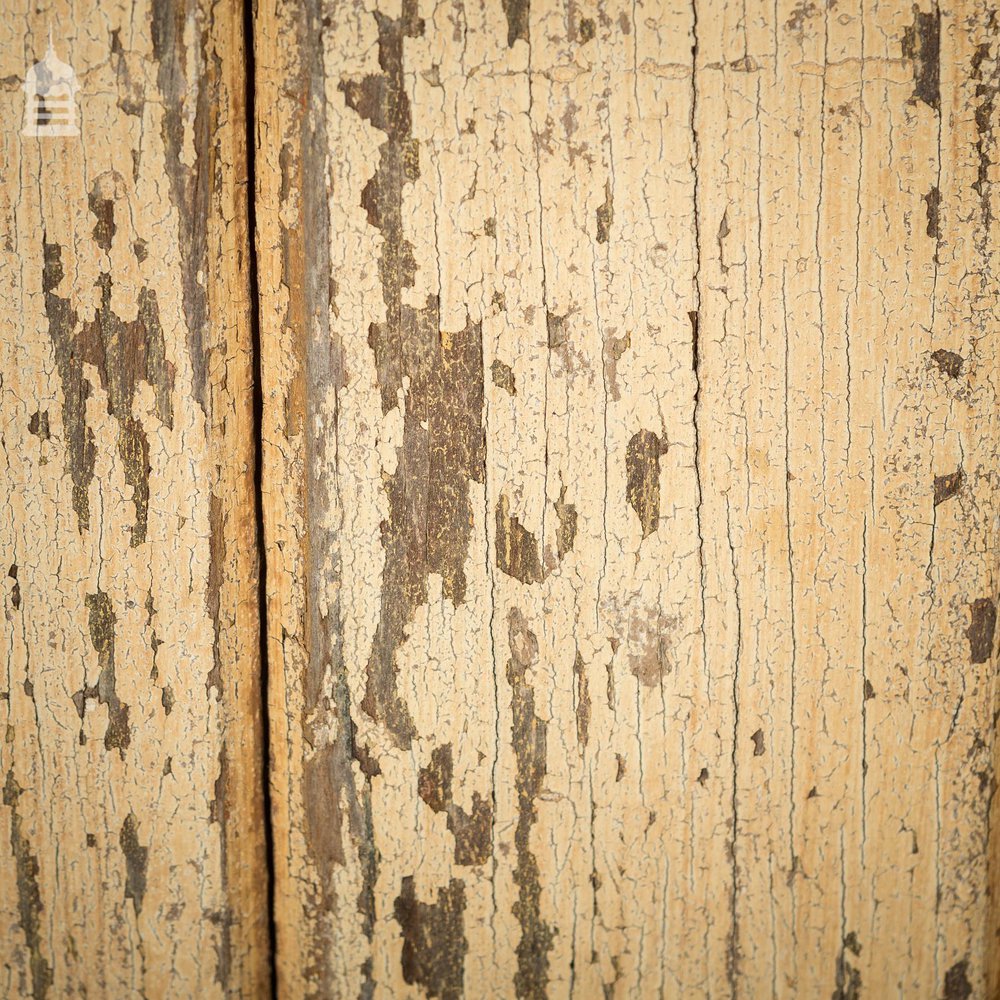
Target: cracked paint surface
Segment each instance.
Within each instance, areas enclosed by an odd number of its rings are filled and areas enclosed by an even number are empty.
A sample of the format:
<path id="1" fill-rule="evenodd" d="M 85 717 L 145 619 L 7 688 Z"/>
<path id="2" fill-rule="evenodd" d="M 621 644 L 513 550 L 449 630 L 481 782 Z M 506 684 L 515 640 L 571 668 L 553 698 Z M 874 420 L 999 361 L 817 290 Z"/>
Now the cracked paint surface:
<path id="1" fill-rule="evenodd" d="M 279 989 L 283 996 L 438 997 L 985 996 L 997 991 L 995 837 L 997 296 L 993 214 L 999 16 L 983 3 L 781 3 L 766 9 L 710 0 L 690 4 L 523 1 L 295 3 L 257 6 L 258 184 L 276 899 Z"/>

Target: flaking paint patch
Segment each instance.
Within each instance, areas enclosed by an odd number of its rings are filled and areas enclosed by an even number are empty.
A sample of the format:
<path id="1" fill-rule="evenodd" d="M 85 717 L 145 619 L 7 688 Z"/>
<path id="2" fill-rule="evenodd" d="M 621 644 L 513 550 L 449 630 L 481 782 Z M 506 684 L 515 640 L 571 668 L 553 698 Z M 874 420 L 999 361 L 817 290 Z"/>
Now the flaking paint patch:
<path id="1" fill-rule="evenodd" d="M 117 101 L 117 107 L 126 114 L 141 118 L 145 104 L 145 80 L 141 58 L 138 54 L 125 51 L 121 41 L 121 30 L 117 28 L 110 33 L 110 51 L 114 62 L 118 88 L 120 95 Z"/>
<path id="2" fill-rule="evenodd" d="M 627 643 L 625 647 L 630 671 L 645 687 L 656 687 L 673 667 L 671 652 L 680 622 L 677 616 L 668 614 L 661 609 L 645 610 L 638 607 L 620 608 L 621 613 L 628 615 Z"/>
<path id="3" fill-rule="evenodd" d="M 406 371 L 409 381 L 403 437 L 396 469 L 386 484 L 389 511 L 381 535 L 386 555 L 382 581 L 380 619 L 368 664 L 366 691 L 360 707 L 373 718 L 385 724 L 399 747 L 407 747 L 416 733 L 408 709 L 398 695 L 395 656 L 417 608 L 428 602 L 428 574 L 435 573 L 442 577 L 444 594 L 456 606 L 465 602 L 466 582 L 464 567 L 473 522 L 469 485 L 484 480 L 484 451 L 482 425 L 484 387 L 480 324 L 469 322 L 463 330 L 452 333 L 438 332 L 436 298 L 421 313 L 421 320 L 404 328 Z"/>
<path id="4" fill-rule="evenodd" d="M 564 348 L 568 342 L 568 315 L 559 315 L 547 310 L 546 317 L 547 344 L 550 349 Z"/>
<path id="5" fill-rule="evenodd" d="M 611 399 L 616 402 L 621 400 L 621 391 L 618 380 L 618 363 L 631 346 L 631 333 L 627 332 L 620 338 L 609 333 L 605 341 L 604 356 L 604 371 Z"/>

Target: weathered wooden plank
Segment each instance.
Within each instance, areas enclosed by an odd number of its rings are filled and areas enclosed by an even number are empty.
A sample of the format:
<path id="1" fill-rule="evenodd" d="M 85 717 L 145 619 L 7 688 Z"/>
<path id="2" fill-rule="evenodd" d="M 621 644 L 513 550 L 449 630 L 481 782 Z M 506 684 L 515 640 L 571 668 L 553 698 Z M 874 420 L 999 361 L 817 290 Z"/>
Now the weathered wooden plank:
<path id="1" fill-rule="evenodd" d="M 0 537 L 4 571 L 0 724 L 0 993 L 7 997 L 262 996 L 269 992 L 268 922 L 261 786 L 262 748 L 248 249 L 243 11 L 236 3 L 102 3 L 8 4 L 0 28 L 2 99 L 0 415 L 4 506 Z M 25 69 L 44 55 L 49 32 L 56 54 L 77 72 L 80 135 L 22 135 Z"/>
<path id="2" fill-rule="evenodd" d="M 879 4 L 584 3 L 344 4 L 332 9 L 302 0 L 257 8 L 258 203 L 265 407 L 264 432 L 279 985 L 287 996 L 992 996 L 996 991 L 996 919 L 989 902 L 995 730 L 997 312 L 992 199 L 998 24 L 983 3 Z"/>

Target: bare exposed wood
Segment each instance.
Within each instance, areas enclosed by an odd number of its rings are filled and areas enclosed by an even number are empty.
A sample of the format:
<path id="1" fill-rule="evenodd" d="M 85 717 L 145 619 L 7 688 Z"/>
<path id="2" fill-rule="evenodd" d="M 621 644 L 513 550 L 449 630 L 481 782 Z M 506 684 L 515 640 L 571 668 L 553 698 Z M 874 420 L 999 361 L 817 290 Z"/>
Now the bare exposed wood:
<path id="1" fill-rule="evenodd" d="M 2 96 L 0 416 L 5 516 L 0 523 L 4 575 L 0 720 L 0 992 L 5 997 L 251 997 L 269 994 L 268 922 L 261 786 L 262 747 L 255 526 L 242 10 L 237 4 L 190 3 L 8 4 L 0 26 Z M 24 73 L 45 51 L 49 33 L 58 58 L 73 65 L 79 82 L 80 136 L 22 136 Z"/>

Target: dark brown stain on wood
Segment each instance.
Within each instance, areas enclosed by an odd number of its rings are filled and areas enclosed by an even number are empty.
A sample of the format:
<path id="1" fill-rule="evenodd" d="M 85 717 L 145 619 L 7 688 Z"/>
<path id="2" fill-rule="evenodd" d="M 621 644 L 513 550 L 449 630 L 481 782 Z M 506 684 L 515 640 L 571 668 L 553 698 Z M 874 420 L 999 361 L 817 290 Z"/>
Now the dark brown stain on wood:
<path id="1" fill-rule="evenodd" d="M 730 268 L 724 262 L 724 242 L 730 233 L 730 229 L 728 223 L 728 209 L 724 211 L 719 227 L 716 238 L 718 249 L 718 258 L 720 269 L 726 274 Z"/>
<path id="2" fill-rule="evenodd" d="M 596 237 L 598 243 L 608 243 L 614 216 L 612 191 L 610 181 L 605 181 L 605 202 L 596 209 Z"/>
<path id="3" fill-rule="evenodd" d="M 11 587 L 11 604 L 15 611 L 19 610 L 21 606 L 21 591 L 20 584 L 18 580 L 18 568 L 16 564 L 12 564 L 8 572 L 8 579 L 12 580 Z"/>
<path id="4" fill-rule="evenodd" d="M 302 792 L 305 809 L 305 833 L 312 857 L 324 881 L 330 878 L 335 866 L 343 866 L 346 862 L 342 825 L 343 819 L 339 807 L 338 792 L 342 784 L 336 763 L 338 757 L 336 745 L 328 744 L 307 758 L 303 767 Z"/>
<path id="5" fill-rule="evenodd" d="M 919 100 L 936 110 L 940 107 L 940 34 L 941 20 L 940 11 L 936 5 L 932 11 L 923 13 L 915 3 L 913 7 L 914 23 L 905 29 L 901 45 L 903 57 L 911 61 L 914 82 L 913 101 Z"/>
<path id="6" fill-rule="evenodd" d="M 477 791 L 473 793 L 471 814 L 453 801 L 453 760 L 451 744 L 443 744 L 432 752 L 430 764 L 419 772 L 418 792 L 422 800 L 435 812 L 446 812 L 448 828 L 455 838 L 455 861 L 457 865 L 467 866 L 485 864 L 491 856 L 492 843 L 491 836 L 493 815 L 491 802 L 484 800 Z"/>
<path id="7" fill-rule="evenodd" d="M 459 1000 L 464 994 L 464 961 L 468 946 L 464 931 L 465 887 L 461 880 L 451 879 L 448 886 L 438 888 L 436 903 L 424 903 L 417 899 L 413 876 L 405 876 L 402 881 L 400 894 L 394 903 L 394 916 L 400 926 L 403 939 L 402 954 L 402 970 L 406 984 L 423 986 L 426 997 L 444 1000 Z"/>
<path id="8" fill-rule="evenodd" d="M 562 484 L 559 496 L 554 505 L 558 523 L 556 535 L 558 557 L 561 561 L 573 548 L 575 541 L 577 529 L 577 513 L 575 505 L 565 502 L 566 486 Z"/>
<path id="9" fill-rule="evenodd" d="M 150 27 L 153 55 L 157 65 L 157 84 L 163 111 L 161 130 L 171 199 L 178 221 L 178 241 L 182 262 L 181 285 L 186 331 L 192 369 L 192 394 L 204 410 L 206 406 L 206 385 L 210 351 L 206 347 L 206 331 L 210 330 L 206 284 L 210 263 L 208 259 L 208 230 L 204 221 L 211 216 L 210 204 L 216 187 L 221 135 L 220 118 L 226 111 L 219 99 L 220 61 L 217 55 L 206 56 L 204 26 L 199 17 L 191 19 L 191 8 L 184 4 L 153 4 Z M 191 28 L 200 40 L 189 54 L 186 39 Z M 188 163 L 187 144 L 197 151 L 195 163 Z"/>
<path id="10" fill-rule="evenodd" d="M 121 41 L 121 29 L 114 29 L 110 34 L 110 48 L 120 95 L 116 105 L 126 114 L 141 118 L 145 106 L 144 77 L 141 67 L 140 57 L 124 50 Z"/>
<path id="11" fill-rule="evenodd" d="M 115 660 L 115 631 L 117 619 L 107 594 L 100 590 L 95 594 L 87 594 L 86 603 L 89 613 L 89 630 L 92 644 L 98 655 L 99 674 L 97 686 L 86 686 L 72 696 L 81 722 L 85 715 L 87 699 L 96 699 L 108 708 L 108 722 L 104 739 L 105 750 L 118 749 L 123 759 L 130 743 L 129 706 L 121 702 L 116 691 Z"/>
<path id="12" fill-rule="evenodd" d="M 101 249 L 111 251 L 113 238 L 117 230 L 114 219 L 115 213 L 115 203 L 114 196 L 116 184 L 116 179 L 114 175 L 102 175 L 94 184 L 88 196 L 89 207 L 96 220 L 92 233 L 94 240 Z"/>
<path id="13" fill-rule="evenodd" d="M 496 511 L 496 564 L 501 571 L 525 584 L 540 583 L 544 578 L 537 541 L 532 533 L 522 525 L 517 516 L 510 513 L 509 502 L 505 495 L 501 495 Z"/>
<path id="14" fill-rule="evenodd" d="M 965 361 L 962 356 L 954 352 L 942 349 L 938 349 L 931 354 L 931 360 L 939 369 L 944 374 L 949 378 L 953 379 L 957 378 L 961 375 Z"/>
<path id="15" fill-rule="evenodd" d="M 517 40 L 529 41 L 529 28 L 530 0 L 501 0 L 502 5 L 508 26 L 507 41 L 508 47 L 512 47 Z"/>
<path id="16" fill-rule="evenodd" d="M 512 396 L 516 395 L 515 377 L 512 368 L 506 364 L 498 360 L 494 360 L 491 367 L 492 380 L 495 385 L 505 390 L 508 394 Z"/>
<path id="17" fill-rule="evenodd" d="M 806 21 L 817 13 L 819 9 L 817 5 L 809 0 L 799 0 L 791 15 L 785 24 L 786 29 L 797 34 L 801 38 L 805 27 Z"/>
<path id="18" fill-rule="evenodd" d="M 627 332 L 622 338 L 610 335 L 605 340 L 604 372 L 609 391 L 610 398 L 614 401 L 621 401 L 621 392 L 618 382 L 618 363 L 631 346 L 631 334 Z"/>
<path id="19" fill-rule="evenodd" d="M 404 39 L 417 37 L 423 33 L 423 21 L 417 17 L 415 0 L 405 0 L 401 17 L 393 20 L 376 11 L 380 73 L 366 76 L 360 80 L 344 79 L 338 84 L 347 105 L 386 137 L 379 147 L 378 166 L 362 191 L 361 207 L 365 209 L 369 224 L 380 231 L 383 237 L 378 266 L 386 312 L 385 322 L 372 324 L 368 337 L 375 353 L 384 413 L 397 406 L 397 390 L 402 385 L 409 328 L 417 321 L 417 314 L 403 303 L 403 289 L 413 287 L 416 269 L 412 245 L 404 236 L 402 209 L 405 188 L 419 177 L 419 145 L 411 136 L 412 123 L 410 102 L 405 81 L 403 59 Z M 433 319 L 425 317 L 436 325 L 436 308 Z"/>
<path id="20" fill-rule="evenodd" d="M 222 498 L 213 491 L 209 504 L 209 563 L 206 590 L 206 604 L 213 629 L 213 665 L 206 679 L 206 690 L 209 694 L 214 686 L 221 699 L 223 693 L 222 678 L 222 661 L 220 645 L 220 632 L 221 592 L 225 569 L 226 550 L 225 517 Z"/>
<path id="21" fill-rule="evenodd" d="M 125 859 L 126 871 L 125 900 L 132 899 L 135 915 L 140 915 L 146 889 L 148 856 L 149 848 L 141 845 L 139 841 L 136 817 L 131 811 L 124 822 L 119 835 L 119 843 Z"/>
<path id="22" fill-rule="evenodd" d="M 861 988 L 862 984 L 860 972 L 853 963 L 853 958 L 860 957 L 861 947 L 854 932 L 845 935 L 840 953 L 837 959 L 835 973 L 835 989 L 832 996 L 832 1000 L 861 1000 Z"/>
<path id="23" fill-rule="evenodd" d="M 314 44 L 324 31 L 324 11 L 320 3 L 303 4 L 294 43 L 300 71 L 293 83 L 301 97 L 296 118 L 279 153 L 281 208 L 294 223 L 282 226 L 282 282 L 290 291 L 282 328 L 299 361 L 285 403 L 286 435 L 302 437 L 304 454 L 302 488 L 307 534 L 303 548 L 308 594 L 335 592 L 327 604 L 309 600 L 298 633 L 280 632 L 286 663 L 302 670 L 303 705 L 300 724 L 307 749 L 299 781 L 303 810 L 305 849 L 316 879 L 306 908 L 313 931 L 307 949 L 305 974 L 314 987 L 311 996 L 325 996 L 335 989 L 328 935 L 339 906 L 332 887 L 334 866 L 346 865 L 348 850 L 360 871 L 361 887 L 354 901 L 367 940 L 373 940 L 378 857 L 373 840 L 368 768 L 359 782 L 353 764 L 358 757 L 350 691 L 341 646 L 335 639 L 342 634 L 339 584 L 341 569 L 337 532 L 330 522 L 331 498 L 317 453 L 328 445 L 304 430 L 312 418 L 313 401 L 336 397 L 345 384 L 342 347 L 330 324 L 332 286 L 329 255 L 329 211 L 326 186 L 311 181 L 326 174 L 328 151 L 326 118 L 327 80 L 322 46 Z M 369 997 L 373 990 L 371 960 L 359 961 L 363 979 L 361 995 Z M 336 416 L 329 431 L 336 435 Z"/>
<path id="24" fill-rule="evenodd" d="M 588 742 L 589 728 L 591 713 L 591 700 L 589 692 L 589 683 L 586 670 L 586 666 L 578 650 L 574 662 L 574 672 L 577 687 L 576 707 L 575 712 L 578 743 L 581 748 L 585 748 Z"/>
<path id="25" fill-rule="evenodd" d="M 964 482 L 964 471 L 960 468 L 954 472 L 934 478 L 934 503 L 935 507 L 956 495 L 961 489 Z"/>
<path id="26" fill-rule="evenodd" d="M 23 830 L 23 826 L 17 803 L 23 791 L 14 778 L 13 771 L 9 769 L 3 792 L 3 804 L 11 810 L 10 827 L 10 845 L 15 865 L 19 923 L 23 933 L 30 958 L 29 962 L 34 1000 L 45 1000 L 53 981 L 52 970 L 42 951 L 41 916 L 44 909 L 42 902 L 38 878 L 40 869 L 37 858 L 31 851 L 31 846 Z"/>
<path id="27" fill-rule="evenodd" d="M 64 272 L 61 260 L 62 248 L 57 244 L 46 242 L 43 237 L 43 265 L 42 286 L 50 339 L 52 343 L 63 392 L 62 419 L 66 452 L 65 467 L 72 480 L 72 503 L 77 516 L 78 528 L 81 533 L 89 528 L 89 486 L 93 477 L 96 452 L 93 433 L 86 425 L 86 406 L 92 390 L 91 384 L 83 375 L 82 359 L 78 358 L 75 349 L 75 330 L 78 315 L 71 307 L 69 299 L 56 295 L 55 290 L 63 280 Z"/>
<path id="28" fill-rule="evenodd" d="M 938 187 L 934 186 L 922 198 L 926 205 L 927 224 L 926 225 L 926 236 L 936 239 L 940 239 L 940 209 L 941 195 Z"/>
<path id="29" fill-rule="evenodd" d="M 626 760 L 624 756 L 618 753 L 615 754 L 616 762 L 616 767 L 615 782 L 620 783 L 624 778 L 626 771 Z"/>
<path id="30" fill-rule="evenodd" d="M 631 437 L 626 450 L 626 500 L 639 517 L 644 539 L 657 530 L 659 518 L 660 504 L 660 457 L 665 448 L 656 434 L 648 430 L 640 430 Z"/>
<path id="31" fill-rule="evenodd" d="M 518 888 L 518 898 L 512 908 L 521 928 L 521 937 L 517 947 L 518 968 L 514 980 L 516 997 L 531 1000 L 544 1000 L 547 992 L 549 953 L 556 933 L 541 917 L 541 893 L 539 865 L 531 849 L 531 830 L 537 818 L 536 799 L 542 790 L 547 766 L 547 735 L 545 722 L 534 713 L 534 692 L 527 680 L 527 670 L 538 662 L 538 641 L 519 609 L 513 608 L 509 614 L 508 631 L 511 654 L 505 673 L 512 692 L 512 742 L 517 768 L 518 820 L 514 836 L 517 860 L 513 879 Z"/>
<path id="32" fill-rule="evenodd" d="M 403 440 L 396 470 L 386 484 L 390 513 L 383 525 L 382 543 L 386 553 L 380 619 L 368 667 L 363 710 L 386 727 L 399 747 L 407 749 L 416 733 L 409 710 L 398 694 L 396 654 L 417 608 L 426 603 L 428 574 L 441 574 L 445 596 L 457 605 L 465 601 L 466 580 L 464 570 L 473 519 L 469 494 L 470 481 L 483 483 L 485 455 L 483 433 L 484 380 L 480 324 L 469 320 L 462 331 L 441 331 L 438 299 L 431 295 L 419 310 L 403 303 L 403 290 L 413 286 L 416 270 L 412 246 L 403 233 L 402 205 L 404 188 L 419 176 L 419 148 L 411 133 L 411 114 L 403 67 L 403 41 L 424 32 L 413 1 L 408 0 L 399 19 L 390 19 L 376 11 L 380 73 L 339 83 L 348 106 L 385 134 L 376 171 L 363 189 L 361 201 L 370 222 L 383 236 L 378 266 L 387 319 L 369 326 L 384 413 L 397 406 L 404 379 L 409 379 Z"/>
<path id="33" fill-rule="evenodd" d="M 50 433 L 49 416 L 48 411 L 36 411 L 29 419 L 29 423 L 28 428 L 30 433 L 36 436 L 42 441 L 46 441 L 50 439 Z"/>
<path id="34" fill-rule="evenodd" d="M 973 994 L 973 989 L 968 977 L 968 959 L 963 959 L 949 968 L 945 975 L 943 996 L 945 1000 L 968 1000 Z"/>
<path id="35" fill-rule="evenodd" d="M 485 457 L 482 427 L 484 389 L 480 325 L 471 323 L 456 333 L 440 333 L 437 327 L 436 298 L 405 333 L 405 372 L 410 379 L 402 444 L 395 473 L 387 481 L 389 516 L 383 524 L 382 542 L 386 555 L 382 581 L 381 614 L 368 667 L 366 691 L 361 707 L 373 718 L 384 724 L 400 747 L 407 748 L 416 733 L 407 707 L 398 696 L 395 656 L 417 608 L 427 602 L 429 573 L 442 576 L 444 595 L 457 607 L 466 597 L 465 562 L 474 521 L 469 492 L 470 481 L 483 483 Z"/>
<path id="36" fill-rule="evenodd" d="M 765 753 L 765 742 L 764 735 L 761 729 L 754 732 L 751 738 L 754 745 L 753 755 L 756 757 L 761 756 Z"/>
<path id="37" fill-rule="evenodd" d="M 992 654 L 997 615 L 994 601 L 989 598 L 978 598 L 970 606 L 970 623 L 966 632 L 970 646 L 970 658 L 972 663 L 977 664 L 987 663 Z"/>
<path id="38" fill-rule="evenodd" d="M 344 672 L 336 671 L 333 682 L 333 707 L 339 728 L 333 742 L 321 744 L 303 762 L 301 788 L 304 807 L 305 838 L 310 858 L 318 873 L 313 905 L 315 917 L 330 918 L 335 914 L 335 902 L 330 885 L 335 867 L 347 864 L 347 833 L 356 854 L 361 873 L 361 887 L 355 902 L 362 919 L 362 931 L 370 942 L 374 933 L 375 908 L 374 889 L 378 873 L 378 857 L 374 842 L 369 787 L 356 784 L 352 763 L 355 758 L 354 726 L 350 719 L 350 697 Z M 329 944 L 322 933 L 323 921 L 312 948 L 308 974 L 318 987 L 315 995 L 321 996 L 330 976 Z M 319 737 L 307 723 L 304 727 L 307 741 L 319 743 Z M 370 985 L 370 967 L 366 962 L 363 967 L 366 984 Z M 370 995 L 366 985 L 362 995 Z"/>
<path id="39" fill-rule="evenodd" d="M 983 235 L 978 240 L 980 247 L 985 250 L 993 217 L 993 212 L 991 195 L 994 140 L 994 116 L 997 94 L 1000 89 L 1000 62 L 989 43 L 984 43 L 977 47 L 972 60 L 972 79 L 976 81 L 975 96 L 978 102 L 975 112 L 975 119 L 977 136 L 976 147 L 978 163 L 977 178 L 972 186 L 980 200 Z M 989 18 L 989 27 L 995 40 L 998 25 L 997 12 L 992 12 Z"/>
<path id="40" fill-rule="evenodd" d="M 86 323 L 77 331 L 77 315 L 68 301 L 55 293 L 63 277 L 60 246 L 44 242 L 43 288 L 48 325 L 64 395 L 63 414 L 67 470 L 73 482 L 73 502 L 81 532 L 89 528 L 89 486 L 93 477 L 96 454 L 93 432 L 86 424 L 86 404 L 93 387 L 83 375 L 84 363 L 96 367 L 108 399 L 108 412 L 118 422 L 118 448 L 127 483 L 132 487 L 136 518 L 131 537 L 133 547 L 145 541 L 148 519 L 149 485 L 149 446 L 142 424 L 131 414 L 137 383 L 146 381 L 154 391 L 157 415 L 163 426 L 172 427 L 173 366 L 165 359 L 165 344 L 155 292 L 145 287 L 139 292 L 136 321 L 122 321 L 111 309 L 112 279 L 106 272 L 99 275 L 100 303 L 94 320 Z"/>
<path id="41" fill-rule="evenodd" d="M 566 346 L 568 339 L 568 315 L 557 315 L 547 310 L 546 317 L 547 343 L 550 350 Z"/>
<path id="42" fill-rule="evenodd" d="M 227 821 L 227 791 L 230 781 L 228 749 L 223 744 L 218 754 L 219 769 L 214 786 L 214 795 L 210 805 L 210 822 L 219 825 L 219 840 L 222 880 L 226 898 L 228 898 L 229 870 L 229 825 Z M 233 914 L 228 906 L 205 915 L 220 928 L 220 940 L 216 947 L 217 955 L 215 980 L 224 986 L 228 981 L 231 964 Z M 142 883 L 145 888 L 145 856 L 143 856 Z"/>
<path id="43" fill-rule="evenodd" d="M 148 439 L 140 421 L 132 416 L 133 401 L 138 381 L 146 381 L 155 392 L 157 416 L 164 426 L 172 426 L 172 409 L 173 367 L 166 362 L 164 340 L 155 292 L 144 288 L 139 292 L 137 320 L 123 322 L 111 309 L 111 276 L 103 273 L 97 282 L 101 290 L 101 302 L 95 321 L 84 324 L 77 345 L 79 357 L 97 366 L 108 400 L 108 411 L 119 423 L 118 446 L 126 481 L 133 489 L 136 519 L 132 532 L 132 546 L 145 542 L 148 520 L 149 486 L 149 450 Z"/>

